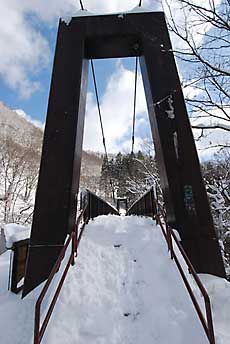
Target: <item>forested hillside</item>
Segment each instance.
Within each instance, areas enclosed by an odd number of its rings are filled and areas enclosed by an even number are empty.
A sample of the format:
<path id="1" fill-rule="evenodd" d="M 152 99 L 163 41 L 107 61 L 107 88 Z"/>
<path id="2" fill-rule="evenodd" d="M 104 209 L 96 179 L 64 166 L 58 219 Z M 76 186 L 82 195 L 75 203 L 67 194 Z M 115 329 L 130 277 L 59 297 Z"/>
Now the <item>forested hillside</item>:
<path id="1" fill-rule="evenodd" d="M 43 130 L 19 115 L 17 112 L 10 109 L 0 102 L 0 224 L 14 222 L 16 223 L 27 224 L 31 223 L 33 214 L 34 202 L 39 170 L 42 144 L 43 134 Z M 102 159 L 98 154 L 91 152 L 83 152 L 82 157 L 81 182 L 81 187 L 88 188 L 95 192 L 98 191 Z"/>

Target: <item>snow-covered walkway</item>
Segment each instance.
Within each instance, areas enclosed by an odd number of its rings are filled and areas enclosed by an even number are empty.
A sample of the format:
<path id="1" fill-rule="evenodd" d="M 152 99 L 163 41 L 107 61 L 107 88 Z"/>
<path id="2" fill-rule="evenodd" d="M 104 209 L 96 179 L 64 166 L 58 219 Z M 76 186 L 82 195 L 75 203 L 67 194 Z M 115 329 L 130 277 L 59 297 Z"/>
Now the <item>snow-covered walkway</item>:
<path id="1" fill-rule="evenodd" d="M 71 270 L 54 313 L 44 340 L 44 344 L 76 344 L 121 344 L 154 344 L 181 344 L 208 343 L 197 317 L 174 263 L 170 261 L 165 244 L 160 230 L 151 219 L 136 217 L 101 216 L 89 223 L 81 242 L 77 264 Z"/>
<path id="2" fill-rule="evenodd" d="M 207 340 L 174 262 L 170 260 L 162 233 L 153 220 L 134 216 L 101 216 L 96 218 L 86 226 L 79 249 L 75 266 L 70 269 L 43 340 L 41 344 L 172 344 L 207 344 Z M 9 261 L 9 251 L 0 256 L 0 344 L 32 344 L 33 340 L 34 320 L 34 311 L 35 303 L 41 290 L 42 285 L 27 296 L 24 300 L 20 300 L 20 295 L 15 295 L 7 291 L 7 284 Z M 229 326 L 230 322 L 230 283 L 221 278 L 208 275 L 200 275 L 209 293 L 212 303 L 215 331 L 217 337 L 216 344 L 230 344 Z M 64 268 L 64 264 L 56 275 L 48 296 L 44 301 L 42 308 L 42 318 L 48 305 L 49 298 L 55 291 L 55 285 L 60 279 L 61 272 Z"/>

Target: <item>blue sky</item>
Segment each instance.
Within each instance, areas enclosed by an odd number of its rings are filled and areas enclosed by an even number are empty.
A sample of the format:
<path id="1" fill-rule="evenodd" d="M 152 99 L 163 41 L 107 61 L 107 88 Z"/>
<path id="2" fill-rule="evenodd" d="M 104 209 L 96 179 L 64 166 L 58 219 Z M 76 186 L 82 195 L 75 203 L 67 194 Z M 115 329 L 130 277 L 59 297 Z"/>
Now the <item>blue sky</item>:
<path id="1" fill-rule="evenodd" d="M 32 119 L 44 123 L 46 114 L 54 52 L 56 40 L 58 21 L 61 16 L 74 16 L 79 9 L 79 2 L 75 0 L 48 0 L 21 0 L 1 0 L 0 8 L 1 12 L 0 33 L 0 100 L 13 109 L 21 109 Z M 132 124 L 133 104 L 134 70 L 135 59 L 122 59 L 117 60 L 101 60 L 95 61 L 95 67 L 106 137 L 109 137 L 108 150 L 115 153 L 120 150 L 129 151 Z M 102 150 L 101 137 L 95 98 L 92 85 L 91 71 L 89 77 L 86 119 L 84 141 L 84 148 L 94 150 Z M 140 73 L 138 79 L 137 119 L 136 124 L 136 149 L 141 148 L 141 141 L 145 138 L 151 138 L 145 99 Z M 138 5 L 139 0 L 115 0 L 111 1 L 105 0 L 83 0 L 85 7 L 93 13 L 101 14 L 131 10 Z M 143 0 L 143 5 L 146 10 L 162 10 L 161 0 Z M 181 12 L 177 9 L 176 0 L 171 2 L 176 21 L 181 22 Z M 180 63 L 180 76 L 193 74 L 192 69 Z M 182 43 L 172 37 L 173 45 L 181 47 Z M 192 97 L 195 90 L 191 87 L 186 89 L 186 93 L 190 92 Z M 194 34 L 194 39 L 199 40 L 203 36 Z"/>
<path id="2" fill-rule="evenodd" d="M 37 75 L 41 84 L 41 88 L 37 92 L 33 93 L 31 97 L 27 98 L 21 97 L 17 90 L 12 89 L 6 84 L 2 78 L 0 78 L 0 91 L 1 99 L 5 104 L 14 109 L 22 109 L 30 116 L 34 119 L 43 122 L 45 121 L 47 109 L 47 105 L 49 94 L 50 85 L 55 48 L 57 31 L 57 27 L 51 29 L 43 27 L 44 35 L 48 41 L 51 51 L 51 58 L 48 66 Z M 99 94 L 102 94 L 105 90 L 106 82 L 113 71 L 116 63 L 116 59 L 109 59 L 105 60 L 98 60 L 94 61 L 94 64 L 96 73 L 97 85 L 99 90 Z M 127 58 L 123 60 L 124 65 L 127 69 L 132 70 L 134 66 L 134 62 L 132 58 Z M 88 91 L 94 92 L 91 69 L 89 69 Z"/>
<path id="3" fill-rule="evenodd" d="M 58 0 L 49 2 L 50 8 L 46 7 L 45 1 L 41 0 L 28 1 L 22 0 L 20 7 L 15 0 L 3 0 L 1 7 L 4 17 L 9 17 L 8 21 L 2 24 L 2 43 L 0 43 L 0 53 L 6 51 L 5 65 L 0 66 L 0 100 L 13 109 L 21 109 L 33 120 L 39 121 L 44 124 L 46 116 L 56 39 L 59 20 L 60 16 L 73 15 L 79 10 L 78 1 L 67 0 L 65 4 Z M 131 144 L 131 134 L 133 109 L 134 75 L 135 58 L 121 59 L 96 60 L 94 63 L 104 125 L 105 135 L 111 139 L 107 144 L 109 150 L 113 152 L 120 150 L 128 151 Z M 86 118 L 84 147 L 87 149 L 102 150 L 101 137 L 93 85 L 91 69 L 89 69 L 88 96 Z M 139 87 L 141 96 L 138 100 L 136 130 L 137 137 L 136 142 L 136 149 L 140 148 L 139 144 L 143 138 L 150 137 L 150 132 L 142 83 L 139 75 Z M 104 13 L 118 12 L 124 10 L 130 10 L 138 5 L 139 1 L 133 0 L 108 2 L 104 0 L 98 4 L 95 0 L 82 1 L 89 11 Z M 9 25 L 11 17 L 13 21 Z M 157 8 L 159 2 L 156 0 Z"/>
<path id="4" fill-rule="evenodd" d="M 41 88 L 37 92 L 33 93 L 31 97 L 27 98 L 21 97 L 17 90 L 15 90 L 9 87 L 1 77 L 0 80 L 0 100 L 4 102 L 8 106 L 13 109 L 21 109 L 34 119 L 44 123 L 46 116 L 50 85 L 56 41 L 58 25 L 58 20 L 57 18 L 55 27 L 50 28 L 49 26 L 44 25 L 40 25 L 39 29 L 47 40 L 51 51 L 51 55 L 49 63 L 46 68 L 39 72 L 39 74 L 34 77 L 38 78 L 41 84 Z M 108 59 L 104 60 L 95 60 L 94 63 L 96 73 L 97 83 L 100 95 L 105 91 L 106 82 L 115 68 L 116 63 L 116 59 Z M 126 58 L 121 60 L 125 67 L 130 70 L 134 70 L 134 58 Z M 89 69 L 88 91 L 94 92 L 91 69 Z"/>
<path id="5" fill-rule="evenodd" d="M 58 24 L 58 17 L 54 26 L 54 27 L 40 23 L 39 25 L 33 24 L 33 25 L 45 38 L 48 41 L 51 52 L 50 60 L 47 66 L 39 72 L 39 74 L 29 76 L 33 79 L 38 79 L 41 84 L 41 88 L 36 92 L 34 92 L 31 96 L 27 98 L 21 96 L 17 89 L 13 89 L 7 85 L 4 79 L 0 77 L 0 99 L 8 106 L 13 109 L 21 109 L 34 119 L 44 123 L 46 116 L 47 107 L 50 84 L 52 70 L 53 58 L 55 49 L 56 39 Z M 27 15 L 28 22 L 31 22 L 31 17 Z"/>

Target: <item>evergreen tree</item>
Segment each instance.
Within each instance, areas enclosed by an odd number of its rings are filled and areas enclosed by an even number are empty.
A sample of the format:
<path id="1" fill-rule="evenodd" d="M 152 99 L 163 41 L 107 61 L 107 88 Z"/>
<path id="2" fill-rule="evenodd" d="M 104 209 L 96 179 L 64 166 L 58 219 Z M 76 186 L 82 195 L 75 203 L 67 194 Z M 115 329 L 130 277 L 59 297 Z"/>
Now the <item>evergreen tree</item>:
<path id="1" fill-rule="evenodd" d="M 155 184 L 159 184 L 157 171 L 155 161 L 150 155 L 143 154 L 140 150 L 135 154 L 122 154 L 119 152 L 116 157 L 111 159 L 108 161 L 103 161 L 102 171 L 101 178 L 101 187 L 103 191 L 103 196 L 110 199 L 111 188 L 110 181 L 112 181 L 112 185 L 116 192 L 116 197 L 126 197 L 128 200 L 128 204 L 130 205 L 140 196 L 152 186 Z"/>

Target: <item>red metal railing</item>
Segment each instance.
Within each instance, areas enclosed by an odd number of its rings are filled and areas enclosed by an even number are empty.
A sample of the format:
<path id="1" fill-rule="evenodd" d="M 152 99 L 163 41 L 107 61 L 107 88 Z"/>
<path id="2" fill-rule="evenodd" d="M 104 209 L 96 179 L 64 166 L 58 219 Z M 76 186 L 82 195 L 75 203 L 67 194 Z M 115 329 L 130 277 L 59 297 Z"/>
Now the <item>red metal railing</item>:
<path id="1" fill-rule="evenodd" d="M 156 195 L 156 192 L 153 192 L 151 188 L 150 190 L 138 199 L 130 209 L 127 213 L 127 215 L 135 214 L 140 215 L 141 214 L 147 216 L 152 215 L 160 226 L 165 239 L 166 240 L 171 257 L 175 262 L 190 296 L 199 318 L 206 334 L 210 344 L 215 344 L 214 328 L 213 327 L 212 314 L 210 300 L 206 290 L 203 285 L 194 268 L 183 248 L 172 229 L 168 226 L 166 221 L 164 219 L 166 218 L 166 214 L 164 209 L 154 197 L 151 197 L 151 193 Z M 203 313 L 186 275 L 173 247 L 173 242 L 175 242 L 183 258 L 186 263 L 190 273 L 191 273 L 204 299 L 205 307 L 205 316 Z"/>
<path id="2" fill-rule="evenodd" d="M 206 334 L 210 344 L 215 344 L 215 339 L 210 299 L 207 292 L 195 270 L 184 250 L 176 235 L 172 229 L 164 223 L 159 215 L 156 215 L 157 222 L 160 226 L 169 249 L 171 257 L 175 262 L 183 280 L 186 287 L 190 296 L 199 318 Z M 173 246 L 173 242 L 175 242 L 177 246 L 187 265 L 189 271 L 192 275 L 204 299 L 205 309 L 206 315 L 205 317 L 203 313 L 198 302 L 190 284 L 189 281 L 184 272 Z"/>
<path id="3" fill-rule="evenodd" d="M 35 316 L 34 339 L 34 344 L 40 344 L 52 313 L 61 290 L 67 274 L 70 267 L 70 265 L 74 265 L 74 258 L 84 230 L 85 225 L 87 221 L 82 225 L 80 233 L 78 233 L 78 227 L 86 209 L 86 207 L 81 212 L 77 220 L 74 231 L 70 234 L 65 244 L 62 249 L 58 258 L 44 286 L 40 294 L 35 306 Z M 46 295 L 50 285 L 56 272 L 58 271 L 61 263 L 66 253 L 68 247 L 72 242 L 71 252 L 70 256 L 68 260 L 61 278 L 46 314 L 41 326 L 40 327 L 41 319 L 41 305 L 43 300 Z"/>
<path id="4" fill-rule="evenodd" d="M 35 316 L 34 339 L 34 344 L 40 344 L 43 337 L 54 308 L 68 272 L 70 265 L 74 265 L 74 261 L 75 253 L 77 256 L 77 249 L 81 239 L 85 226 L 89 219 L 97 216 L 103 214 L 113 213 L 119 215 L 117 210 L 88 190 L 87 191 L 87 200 L 77 219 L 75 227 L 73 231 L 69 236 L 61 251 L 59 256 L 39 296 L 35 306 Z M 41 304 L 45 297 L 56 272 L 58 271 L 61 263 L 65 255 L 70 243 L 72 243 L 71 253 L 66 265 L 63 273 L 49 307 L 41 326 Z M 81 228 L 81 230 L 78 234 L 78 228 L 82 218 L 84 222 Z"/>
<path id="5" fill-rule="evenodd" d="M 78 233 L 78 228 L 81 220 L 87 209 L 87 204 L 78 217 L 74 231 L 69 236 L 65 244 L 62 249 L 60 254 L 42 290 L 36 303 L 35 310 L 34 344 L 40 344 L 59 295 L 69 269 L 70 265 L 74 265 L 74 258 L 84 230 L 85 225 L 89 219 L 85 219 L 84 224 L 82 225 L 80 233 Z M 160 226 L 168 246 L 172 258 L 175 262 L 190 296 L 197 313 L 208 339 L 210 344 L 215 344 L 215 340 L 210 300 L 208 294 L 190 261 L 183 248 L 172 229 L 162 219 L 161 215 L 155 215 L 157 222 Z M 71 253 L 66 265 L 60 281 L 41 326 L 40 328 L 41 318 L 41 305 L 55 274 L 59 269 L 61 263 L 70 244 L 72 243 Z M 187 277 L 184 272 L 173 246 L 173 242 L 175 242 L 188 267 L 189 271 L 192 275 L 204 299 L 206 315 L 204 315 L 194 293 Z"/>

